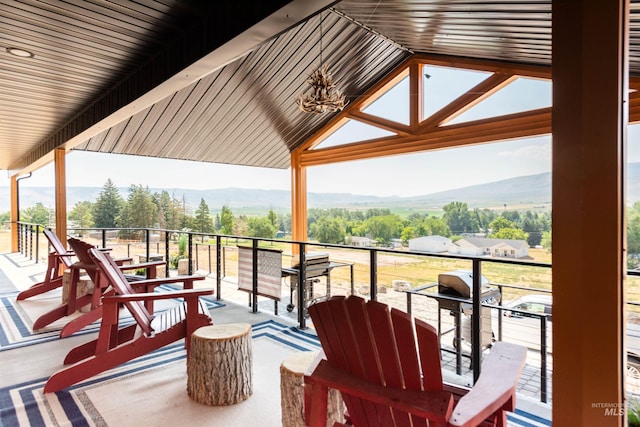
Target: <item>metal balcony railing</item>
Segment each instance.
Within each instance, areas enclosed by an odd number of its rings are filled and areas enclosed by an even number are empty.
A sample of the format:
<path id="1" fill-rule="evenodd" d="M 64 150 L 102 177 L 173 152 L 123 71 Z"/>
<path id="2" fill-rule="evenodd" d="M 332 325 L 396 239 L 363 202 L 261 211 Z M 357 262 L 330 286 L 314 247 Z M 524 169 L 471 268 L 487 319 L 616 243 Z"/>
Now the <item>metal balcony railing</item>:
<path id="1" fill-rule="evenodd" d="M 349 294 L 357 292 L 373 300 L 382 300 L 399 309 L 412 312 L 411 293 L 388 293 L 390 282 L 401 281 L 425 285 L 429 283 L 428 272 L 415 274 L 403 273 L 402 269 L 405 261 L 418 264 L 428 260 L 431 270 L 447 268 L 436 264 L 453 263 L 458 267 L 473 270 L 473 297 L 471 301 L 473 312 L 478 313 L 483 305 L 479 297 L 481 287 L 480 280 L 483 270 L 498 265 L 542 269 L 550 272 L 551 264 L 510 259 L 415 252 L 373 247 L 358 247 L 276 239 L 262 239 L 230 235 L 208 234 L 179 230 L 122 228 L 118 229 L 68 229 L 67 231 L 99 246 L 112 248 L 114 254 L 131 257 L 136 255 L 145 260 L 157 258 L 165 260 L 165 275 L 175 268 L 176 260 L 181 257 L 186 266 L 185 274 L 192 274 L 196 271 L 205 272 L 215 278 L 217 299 L 223 299 L 222 280 L 233 280 L 234 266 L 237 262 L 237 244 L 253 248 L 253 271 L 256 272 L 257 252 L 260 247 L 285 244 L 290 254 L 299 254 L 298 286 L 295 300 L 289 303 L 299 308 L 296 313 L 299 327 L 303 329 L 307 327 L 306 307 L 309 302 L 308 286 L 313 286 L 313 280 L 307 280 L 306 256 L 315 251 L 331 251 L 341 257 L 344 265 L 351 265 L 349 276 L 344 270 L 344 281 L 350 284 L 340 291 L 334 282 L 327 285 L 327 295 L 342 292 Z M 42 227 L 34 224 L 19 223 L 19 251 L 37 262 L 41 254 L 46 253 L 46 239 L 39 238 Z M 540 333 L 541 372 L 541 401 L 547 401 L 546 383 L 548 379 L 546 333 Z M 481 354 L 481 331 L 480 316 L 471 316 L 471 355 Z M 481 367 L 481 357 L 470 357 L 474 381 L 478 378 Z M 502 289 L 538 291 L 540 288 L 508 285 L 500 285 Z M 258 312 L 258 292 L 253 291 L 251 303 L 252 311 Z M 183 254 L 179 253 L 180 236 L 186 236 L 186 246 Z M 550 293 L 550 275 L 539 286 Z M 402 257 L 404 261 L 392 266 L 394 257 Z M 546 319 L 541 315 L 541 331 L 546 327 Z M 253 275 L 254 290 L 257 290 L 257 274 Z M 498 339 L 502 338 L 502 325 L 498 329 Z M 429 317 L 429 306 L 423 315 Z M 452 351 L 443 345 L 443 351 Z"/>

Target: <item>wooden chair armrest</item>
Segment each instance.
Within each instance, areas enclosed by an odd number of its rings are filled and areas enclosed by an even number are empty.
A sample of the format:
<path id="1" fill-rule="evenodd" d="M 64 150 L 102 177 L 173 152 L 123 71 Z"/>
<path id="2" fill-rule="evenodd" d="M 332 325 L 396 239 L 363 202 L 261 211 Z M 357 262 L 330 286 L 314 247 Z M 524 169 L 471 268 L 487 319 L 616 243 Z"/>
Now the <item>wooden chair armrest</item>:
<path id="1" fill-rule="evenodd" d="M 79 261 L 76 262 L 70 265 L 70 268 L 77 269 L 82 269 L 86 270 L 93 271 L 97 268 L 95 264 L 86 264 Z"/>
<path id="2" fill-rule="evenodd" d="M 165 284 L 180 283 L 184 283 L 184 289 L 193 289 L 193 282 L 197 280 L 204 280 L 206 276 L 194 275 L 192 276 L 179 276 L 167 278 L 161 277 L 162 278 L 147 279 L 135 281 L 129 283 L 134 289 L 137 288 L 144 287 L 147 289 L 152 289 L 157 286 Z"/>
<path id="3" fill-rule="evenodd" d="M 477 425 L 498 410 L 502 408 L 513 410 L 515 403 L 515 390 L 526 359 L 527 351 L 525 347 L 505 342 L 495 342 L 489 354 L 482 363 L 481 374 L 472 389 L 459 400 L 449 421 L 450 425 L 459 427 L 464 426 L 473 426 Z"/>
<path id="4" fill-rule="evenodd" d="M 196 298 L 202 296 L 213 295 L 214 291 L 213 289 L 188 289 L 186 290 L 181 290 L 161 292 L 155 292 L 139 293 L 124 295 L 116 295 L 104 296 L 101 301 L 105 304 L 123 303 L 129 301 L 144 301 L 181 298 Z"/>
<path id="5" fill-rule="evenodd" d="M 321 349 L 320 350 L 314 359 L 307 368 L 304 373 L 305 376 L 310 376 L 312 375 L 314 370 L 315 370 L 322 360 L 326 360 L 326 356 L 324 351 L 325 350 Z"/>
<path id="6" fill-rule="evenodd" d="M 71 257 L 76 255 L 73 252 L 59 253 L 52 252 L 48 255 L 55 257 Z"/>
<path id="7" fill-rule="evenodd" d="M 398 389 L 375 384 L 359 378 L 336 367 L 325 360 L 321 360 L 312 375 L 305 375 L 305 384 L 310 386 L 319 385 L 325 390 L 330 387 L 343 393 L 386 406 L 395 407 L 402 411 L 406 411 L 419 417 L 426 418 L 438 424 L 446 424 L 453 410 L 454 400 L 452 394 L 444 391 L 427 391 Z M 315 401 L 323 401 L 312 396 L 311 405 Z M 321 412 L 327 413 L 325 408 L 319 408 Z M 312 421 L 309 425 L 316 425 Z M 317 411 L 311 410 L 311 414 Z"/>
<path id="8" fill-rule="evenodd" d="M 140 269 L 157 266 L 164 266 L 166 262 L 162 261 L 151 261 L 147 262 L 135 264 L 132 264 L 119 266 L 120 270 L 123 271 L 131 270 L 136 269 Z"/>

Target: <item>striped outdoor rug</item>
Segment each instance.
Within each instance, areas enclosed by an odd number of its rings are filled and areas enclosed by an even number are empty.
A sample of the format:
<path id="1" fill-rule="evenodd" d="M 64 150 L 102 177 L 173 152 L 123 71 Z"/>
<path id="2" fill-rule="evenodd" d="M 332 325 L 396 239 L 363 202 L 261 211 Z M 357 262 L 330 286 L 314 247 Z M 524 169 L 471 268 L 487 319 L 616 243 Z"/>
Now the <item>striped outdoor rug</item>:
<path id="1" fill-rule="evenodd" d="M 253 395 L 241 404 L 219 407 L 211 407 L 197 403 L 188 398 L 186 390 L 186 373 L 185 352 L 182 343 L 170 345 L 87 380 L 68 389 L 54 394 L 43 394 L 42 390 L 47 378 L 38 378 L 0 389 L 0 425 L 21 426 L 140 426 L 144 425 L 243 426 L 269 427 L 281 425 L 279 382 L 279 365 L 290 353 L 298 351 L 318 351 L 319 343 L 315 335 L 274 321 L 267 321 L 252 326 L 254 368 Z M 509 426 L 550 426 L 550 421 L 518 409 L 515 414 L 509 414 Z"/>
<path id="2" fill-rule="evenodd" d="M 32 325 L 39 315 L 57 306 L 61 300 L 61 290 L 57 289 L 22 301 L 16 301 L 17 292 L 13 292 L 0 294 L 0 352 L 22 346 L 38 344 L 59 338 L 60 328 L 71 319 L 66 317 L 55 322 L 40 331 L 32 332 Z M 100 325 L 98 321 L 75 333 L 74 336 L 82 335 L 97 331 Z M 214 309 L 225 305 L 215 300 L 215 296 L 203 298 L 209 309 Z M 158 302 L 155 307 L 155 311 L 161 311 L 171 306 L 175 302 L 170 300 Z M 178 287 L 169 285 L 162 285 L 157 288 L 158 292 L 178 289 Z M 122 311 L 122 321 L 126 323 L 133 320 L 127 310 Z"/>

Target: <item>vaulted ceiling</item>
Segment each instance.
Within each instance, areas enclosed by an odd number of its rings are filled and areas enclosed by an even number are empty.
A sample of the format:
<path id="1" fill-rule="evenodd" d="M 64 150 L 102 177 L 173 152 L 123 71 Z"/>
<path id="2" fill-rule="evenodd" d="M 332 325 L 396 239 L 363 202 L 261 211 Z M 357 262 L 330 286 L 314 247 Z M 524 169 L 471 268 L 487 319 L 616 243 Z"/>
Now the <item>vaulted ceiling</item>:
<path id="1" fill-rule="evenodd" d="M 301 145 L 328 122 L 335 114 L 308 114 L 299 110 L 294 99 L 305 90 L 307 77 L 321 62 L 329 65 L 349 101 L 355 101 L 414 54 L 471 59 L 551 68 L 551 0 L 464 1 L 436 0 L 253 1 L 227 2 L 164 0 L 131 1 L 127 0 L 1 0 L 0 22 L 0 169 L 28 172 L 52 160 L 53 149 L 61 148 L 275 168 L 289 168 L 291 150 Z M 640 76 L 640 4 L 632 1 L 630 55 L 630 75 Z"/>

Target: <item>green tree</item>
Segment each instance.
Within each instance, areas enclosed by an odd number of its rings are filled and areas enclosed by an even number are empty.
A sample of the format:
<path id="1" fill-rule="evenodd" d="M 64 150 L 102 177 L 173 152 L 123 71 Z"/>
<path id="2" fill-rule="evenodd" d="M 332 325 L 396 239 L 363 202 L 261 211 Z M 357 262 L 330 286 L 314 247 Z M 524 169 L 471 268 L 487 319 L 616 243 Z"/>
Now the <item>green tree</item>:
<path id="1" fill-rule="evenodd" d="M 413 226 L 407 226 L 402 230 L 401 234 L 401 238 L 403 243 L 407 245 L 408 241 L 414 238 L 420 237 L 420 234 L 417 229 Z"/>
<path id="2" fill-rule="evenodd" d="M 489 225 L 489 229 L 491 230 L 493 236 L 497 233 L 502 229 L 509 228 L 515 228 L 514 223 L 503 216 L 500 216 L 493 220 Z"/>
<path id="3" fill-rule="evenodd" d="M 335 244 L 344 243 L 345 237 L 345 229 L 340 218 L 335 218 L 322 217 L 312 225 L 310 231 L 311 235 L 315 237 L 316 240 L 323 243 L 331 243 Z"/>
<path id="4" fill-rule="evenodd" d="M 552 251 L 552 232 L 550 231 L 546 231 L 542 233 L 541 245 L 550 252 Z"/>
<path id="5" fill-rule="evenodd" d="M 69 212 L 68 217 L 71 220 L 76 222 L 79 228 L 92 228 L 94 223 L 93 218 L 93 204 L 89 201 L 82 201 L 76 203 L 71 211 Z M 82 231 L 78 234 L 82 237 Z"/>
<path id="6" fill-rule="evenodd" d="M 200 232 L 205 233 L 211 232 L 213 227 L 212 220 L 210 216 L 209 208 L 204 199 L 202 197 L 199 206 L 195 213 L 195 230 Z"/>
<path id="7" fill-rule="evenodd" d="M 183 200 L 181 200 L 175 197 L 174 193 L 169 199 L 167 208 L 165 206 L 165 213 L 167 225 L 170 229 L 175 230 L 180 230 L 185 228 L 185 218 L 186 208 L 183 204 Z M 167 199 L 163 196 L 163 203 Z"/>
<path id="8" fill-rule="evenodd" d="M 522 230 L 518 228 L 510 228 L 506 227 L 500 229 L 497 233 L 493 233 L 490 237 L 501 239 L 522 240 L 527 240 L 528 235 Z"/>
<path id="9" fill-rule="evenodd" d="M 267 218 L 276 229 L 277 232 L 277 230 L 279 225 L 277 215 L 273 210 L 269 210 Z"/>
<path id="10" fill-rule="evenodd" d="M 54 216 L 55 212 L 51 209 L 45 207 L 42 203 L 38 202 L 33 206 L 25 209 L 21 211 L 20 217 L 21 221 L 35 224 L 39 224 L 44 226 L 48 226 L 51 218 Z"/>
<path id="11" fill-rule="evenodd" d="M 260 218 L 249 218 L 248 221 L 249 232 L 249 236 L 263 238 L 274 238 L 277 230 L 276 229 L 268 217 L 264 217 Z"/>
<path id="12" fill-rule="evenodd" d="M 457 234 L 468 232 L 473 232 L 478 231 L 478 228 L 476 220 L 469 212 L 467 204 L 462 202 L 451 202 L 443 207 L 444 214 L 443 217 L 452 233 Z"/>
<path id="13" fill-rule="evenodd" d="M 118 218 L 125 203 L 118 190 L 112 181 L 109 178 L 104 185 L 101 192 L 93 205 L 92 214 L 95 227 L 102 228 L 117 228 Z"/>
<path id="14" fill-rule="evenodd" d="M 429 231 L 428 235 L 438 235 L 448 237 L 452 234 L 446 221 L 442 218 L 436 217 L 430 217 L 423 220 L 424 227 Z"/>
<path id="15" fill-rule="evenodd" d="M 372 238 L 384 244 L 389 244 L 393 238 L 400 237 L 402 231 L 404 227 L 404 222 L 398 215 L 392 214 L 391 215 L 375 216 L 368 218 L 364 223 L 366 234 L 370 234 Z"/>
<path id="16" fill-rule="evenodd" d="M 220 217 L 221 228 L 222 234 L 226 234 L 229 235 L 233 234 L 233 227 L 234 219 L 233 214 L 231 210 L 228 206 L 224 205 L 221 210 Z"/>
<path id="17" fill-rule="evenodd" d="M 157 211 L 158 209 L 148 188 L 145 188 L 141 185 L 131 185 L 129 189 L 129 193 L 127 201 L 122 211 L 118 224 L 119 228 L 134 228 L 141 229 L 154 227 L 157 221 Z M 127 237 L 138 236 L 138 238 L 141 234 L 140 230 L 132 233 L 124 232 Z"/>

